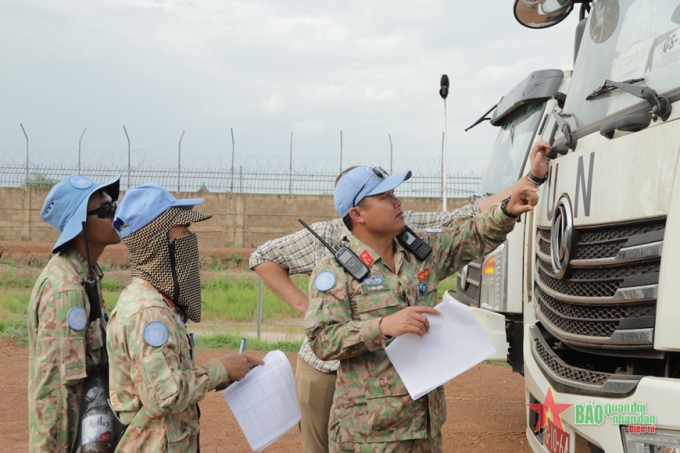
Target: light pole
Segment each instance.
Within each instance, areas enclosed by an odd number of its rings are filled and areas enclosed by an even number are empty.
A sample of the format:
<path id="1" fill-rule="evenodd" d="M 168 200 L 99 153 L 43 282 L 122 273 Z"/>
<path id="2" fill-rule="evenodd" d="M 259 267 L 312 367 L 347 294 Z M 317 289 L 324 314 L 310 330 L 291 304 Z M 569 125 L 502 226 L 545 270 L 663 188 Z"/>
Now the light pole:
<path id="1" fill-rule="evenodd" d="M 439 93 L 444 102 L 444 131 L 442 147 L 442 210 L 447 212 L 447 172 L 446 168 L 447 134 L 447 123 L 446 100 L 449 89 L 449 80 L 447 75 L 443 74 L 440 81 L 440 88 Z"/>

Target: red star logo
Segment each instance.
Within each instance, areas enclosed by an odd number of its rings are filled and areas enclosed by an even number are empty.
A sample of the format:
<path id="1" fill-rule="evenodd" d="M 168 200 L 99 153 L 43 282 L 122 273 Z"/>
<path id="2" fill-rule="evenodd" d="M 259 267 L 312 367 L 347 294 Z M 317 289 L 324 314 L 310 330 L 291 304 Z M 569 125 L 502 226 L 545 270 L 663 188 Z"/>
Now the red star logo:
<path id="1" fill-rule="evenodd" d="M 561 414 L 572 406 L 572 404 L 557 404 L 554 399 L 551 387 L 549 389 L 544 402 L 544 403 L 527 404 L 529 408 L 536 412 L 539 416 L 537 424 L 534 430 L 535 432 L 547 425 L 548 421 L 552 421 L 552 423 L 560 429 L 564 431 L 564 427 L 562 423 Z"/>

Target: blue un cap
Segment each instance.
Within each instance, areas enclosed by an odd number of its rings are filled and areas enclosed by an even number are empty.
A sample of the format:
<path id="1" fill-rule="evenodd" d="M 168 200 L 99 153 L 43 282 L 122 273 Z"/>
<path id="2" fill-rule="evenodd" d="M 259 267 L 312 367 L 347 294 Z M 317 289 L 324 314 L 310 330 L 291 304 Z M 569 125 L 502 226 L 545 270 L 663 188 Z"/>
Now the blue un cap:
<path id="1" fill-rule="evenodd" d="M 166 189 L 154 183 L 146 183 L 126 192 L 115 214 L 113 225 L 121 238 L 125 237 L 140 230 L 168 210 L 174 207 L 185 208 L 186 211 L 175 219 L 174 224 L 178 225 L 194 223 L 209 219 L 213 215 L 192 210 L 194 206 L 204 202 L 203 198 L 177 199 Z"/>
<path id="2" fill-rule="evenodd" d="M 366 197 L 387 192 L 396 188 L 403 182 L 412 176 L 412 171 L 406 171 L 390 176 L 386 171 L 379 167 L 360 166 L 353 169 L 343 175 L 338 182 L 335 189 L 334 201 L 336 210 L 340 216 L 344 218 L 349 212 L 354 207 Z"/>
<path id="3" fill-rule="evenodd" d="M 101 189 L 105 190 L 111 197 L 113 201 L 117 201 L 119 194 L 119 176 L 103 184 L 99 184 L 88 178 L 78 175 L 72 175 L 53 186 L 47 196 L 40 214 L 42 219 L 61 232 L 60 236 L 52 249 L 53 254 L 65 244 L 76 237 L 82 230 L 82 224 L 87 218 L 87 207 L 91 195 Z"/>

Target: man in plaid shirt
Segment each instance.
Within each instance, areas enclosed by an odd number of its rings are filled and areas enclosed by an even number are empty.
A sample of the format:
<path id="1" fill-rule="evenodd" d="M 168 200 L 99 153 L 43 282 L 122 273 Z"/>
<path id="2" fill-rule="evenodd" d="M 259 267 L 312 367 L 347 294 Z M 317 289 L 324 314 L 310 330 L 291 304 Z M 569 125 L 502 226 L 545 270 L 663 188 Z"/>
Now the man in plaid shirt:
<path id="1" fill-rule="evenodd" d="M 309 306 L 309 300 L 306 294 L 291 281 L 290 274 L 311 274 L 317 263 L 329 253 L 328 249 L 305 228 L 298 232 L 265 242 L 249 257 L 249 267 L 257 273 L 270 290 L 293 308 L 305 315 Z M 328 452 L 328 423 L 339 361 L 324 361 L 315 356 L 305 338 L 299 353 L 296 368 L 296 385 L 302 417 L 300 424 L 303 453 Z M 446 227 L 459 220 L 485 212 L 509 196 L 519 187 L 527 182 L 524 177 L 504 191 L 452 211 L 442 212 L 424 212 L 404 211 L 404 223 L 414 230 Z M 329 221 L 312 223 L 310 227 L 332 246 L 347 245 L 349 233 L 341 218 Z M 530 153 L 533 175 L 540 178 L 547 174 L 548 167 L 547 156 L 549 145 L 542 141 L 536 141 Z"/>

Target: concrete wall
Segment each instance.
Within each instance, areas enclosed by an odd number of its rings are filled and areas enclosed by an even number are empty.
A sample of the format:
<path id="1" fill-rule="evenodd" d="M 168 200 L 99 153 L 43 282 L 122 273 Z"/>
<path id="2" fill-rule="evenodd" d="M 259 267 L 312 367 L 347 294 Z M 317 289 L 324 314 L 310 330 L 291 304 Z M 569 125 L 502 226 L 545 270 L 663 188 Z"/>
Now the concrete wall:
<path id="1" fill-rule="evenodd" d="M 206 202 L 197 209 L 215 214 L 212 219 L 195 225 L 191 229 L 198 233 L 201 246 L 214 247 L 256 247 L 267 240 L 296 231 L 303 227 L 298 222 L 299 217 L 309 224 L 314 222 L 337 218 L 331 195 L 288 195 L 221 193 L 196 193 L 182 192 L 175 195 L 179 198 L 203 197 Z M 11 241 L 54 242 L 58 236 L 58 232 L 40 218 L 39 214 L 48 190 L 35 188 L 0 188 L 0 240 Z M 437 211 L 441 209 L 441 198 L 403 198 L 403 210 Z M 450 210 L 468 203 L 468 199 L 449 199 L 448 204 Z"/>

